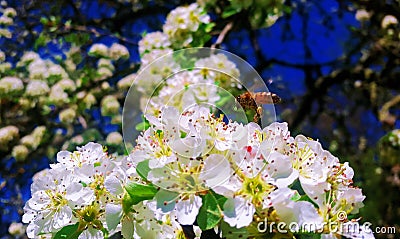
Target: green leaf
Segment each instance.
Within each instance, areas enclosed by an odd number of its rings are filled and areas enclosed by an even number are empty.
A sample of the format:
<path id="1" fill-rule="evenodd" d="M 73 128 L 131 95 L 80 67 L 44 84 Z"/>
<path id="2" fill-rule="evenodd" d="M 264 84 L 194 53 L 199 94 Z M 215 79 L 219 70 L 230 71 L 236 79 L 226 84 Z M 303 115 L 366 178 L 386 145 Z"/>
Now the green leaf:
<path id="1" fill-rule="evenodd" d="M 45 25 L 48 24 L 49 20 L 45 17 L 41 17 L 40 20 L 41 23 Z"/>
<path id="2" fill-rule="evenodd" d="M 73 33 L 72 33 L 65 36 L 65 40 L 70 43 L 72 43 L 76 45 L 83 45 L 87 43 L 90 39 L 90 35 L 86 33 L 79 34 Z"/>
<path id="3" fill-rule="evenodd" d="M 296 192 L 290 199 L 290 200 L 295 201 L 297 201 L 301 199 L 301 195 L 296 191 Z"/>
<path id="4" fill-rule="evenodd" d="M 296 238 L 301 239 L 320 239 L 322 234 L 312 233 L 298 233 L 300 234 L 296 234 Z"/>
<path id="5" fill-rule="evenodd" d="M 185 138 L 187 135 L 187 133 L 183 131 L 180 131 L 180 138 Z"/>
<path id="6" fill-rule="evenodd" d="M 235 8 L 231 6 L 227 8 L 223 11 L 222 16 L 222 18 L 227 18 L 237 13 L 239 13 L 237 12 L 241 10 L 236 8 Z"/>
<path id="7" fill-rule="evenodd" d="M 34 49 L 36 50 L 40 47 L 45 46 L 48 39 L 47 38 L 46 34 L 42 32 L 36 40 L 34 44 Z"/>
<path id="8" fill-rule="evenodd" d="M 198 214 L 197 219 L 198 226 L 203 230 L 208 230 L 213 228 L 218 224 L 222 217 L 222 211 L 215 196 L 214 196 L 212 192 L 210 192 L 201 198 L 204 200 Z"/>
<path id="9" fill-rule="evenodd" d="M 205 24 L 204 31 L 207 33 L 211 32 L 216 24 L 212 22 L 211 23 Z"/>
<path id="10" fill-rule="evenodd" d="M 317 209 L 318 207 L 318 206 L 310 197 L 306 195 L 302 195 L 298 200 L 299 201 L 306 201 L 312 203 Z"/>
<path id="11" fill-rule="evenodd" d="M 141 201 L 153 199 L 155 195 L 158 191 L 157 188 L 152 185 L 147 185 L 139 184 L 135 182 L 129 182 L 125 187 L 126 190 L 131 198 L 131 203 L 134 205 L 140 203 Z"/>
<path id="12" fill-rule="evenodd" d="M 143 131 L 147 130 L 150 126 L 149 122 L 148 121 L 144 121 L 140 123 L 135 126 L 135 129 L 138 131 Z"/>
<path id="13" fill-rule="evenodd" d="M 139 163 L 138 164 L 136 168 L 136 173 L 137 171 L 138 175 L 142 177 L 142 178 L 147 180 L 148 173 L 150 172 L 149 164 L 149 160 L 145 160 Z"/>
<path id="14" fill-rule="evenodd" d="M 247 227 L 238 228 L 234 227 L 230 227 L 229 224 L 223 221 L 222 220 L 221 226 L 222 234 L 223 238 L 237 239 L 248 238 L 250 235 L 248 231 L 247 232 Z"/>
<path id="15" fill-rule="evenodd" d="M 132 211 L 133 201 L 131 198 L 129 194 L 124 194 L 124 197 L 122 199 L 122 209 L 124 213 L 125 214 L 127 215 L 128 214 Z"/>
<path id="16" fill-rule="evenodd" d="M 228 104 L 229 101 L 232 100 L 232 96 L 228 95 L 230 96 L 225 96 L 221 98 L 216 102 L 216 106 L 219 108 L 223 107 L 224 105 Z"/>
<path id="17" fill-rule="evenodd" d="M 223 196 L 218 194 L 214 194 L 214 195 L 216 198 L 218 202 L 219 207 L 222 208 L 223 208 L 223 206 L 227 200 L 227 198 Z"/>
<path id="18" fill-rule="evenodd" d="M 53 239 L 77 239 L 82 232 L 82 230 L 79 230 L 79 222 L 73 225 L 69 225 L 64 227 L 54 235 Z"/>

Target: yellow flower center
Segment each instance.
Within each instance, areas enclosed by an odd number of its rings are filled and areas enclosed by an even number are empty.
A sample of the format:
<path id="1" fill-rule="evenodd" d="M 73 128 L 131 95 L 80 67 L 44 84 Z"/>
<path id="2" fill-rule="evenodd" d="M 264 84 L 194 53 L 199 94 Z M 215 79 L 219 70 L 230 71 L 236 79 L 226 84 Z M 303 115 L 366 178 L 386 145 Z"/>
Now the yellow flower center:
<path id="1" fill-rule="evenodd" d="M 261 206 L 262 203 L 264 198 L 266 198 L 268 194 L 274 190 L 274 186 L 270 184 L 267 183 L 263 180 L 262 179 L 260 174 L 258 174 L 258 175 L 252 178 L 244 177 L 244 179 L 241 190 L 237 191 L 237 195 L 242 195 L 248 198 L 251 198 L 252 202 L 255 206 Z"/>

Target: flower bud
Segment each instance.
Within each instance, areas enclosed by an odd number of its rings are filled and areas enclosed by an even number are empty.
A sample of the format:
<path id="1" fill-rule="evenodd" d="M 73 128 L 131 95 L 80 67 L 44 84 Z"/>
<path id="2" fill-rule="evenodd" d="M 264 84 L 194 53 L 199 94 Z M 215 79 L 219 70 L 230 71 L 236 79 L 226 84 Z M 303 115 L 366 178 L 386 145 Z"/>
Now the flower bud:
<path id="1" fill-rule="evenodd" d="M 125 77 L 118 81 L 117 86 L 120 89 L 129 89 L 133 82 L 134 82 L 136 75 L 137 74 L 132 74 L 125 76 Z"/>
<path id="2" fill-rule="evenodd" d="M 28 65 L 32 62 L 40 58 L 40 57 L 36 52 L 28 51 L 29 52 L 25 52 L 18 63 L 17 62 L 17 66 L 23 66 Z"/>
<path id="3" fill-rule="evenodd" d="M 34 147 L 35 145 L 35 137 L 32 135 L 27 135 L 22 138 L 21 137 L 20 143 L 28 148 L 32 149 L 36 148 Z"/>
<path id="4" fill-rule="evenodd" d="M 13 24 L 13 22 L 14 22 L 12 18 L 8 17 L 9 16 L 2 15 L 0 18 L 0 25 L 8 26 Z"/>
<path id="5" fill-rule="evenodd" d="M 68 72 L 69 71 L 75 71 L 76 69 L 76 64 L 70 59 L 66 59 L 64 62 L 65 66 Z"/>
<path id="6" fill-rule="evenodd" d="M 0 62 L 4 62 L 6 58 L 5 53 L 2 51 L 0 51 Z"/>
<path id="7" fill-rule="evenodd" d="M 30 100 L 26 98 L 20 98 L 18 102 L 21 107 L 23 110 L 27 110 L 32 108 L 35 107 L 36 103 L 35 101 Z"/>
<path id="8" fill-rule="evenodd" d="M 0 28 L 0 37 L 4 37 L 9 39 L 10 38 L 12 37 L 12 33 L 7 29 L 3 28 Z"/>
<path id="9" fill-rule="evenodd" d="M 120 105 L 116 98 L 113 96 L 109 95 L 109 96 L 104 97 L 101 103 L 101 109 L 102 115 L 107 116 L 108 116 L 119 113 Z"/>
<path id="10" fill-rule="evenodd" d="M 397 18 L 391 15 L 386 15 L 383 19 L 381 23 L 382 28 L 385 29 L 391 26 L 391 25 L 395 25 L 399 23 L 398 22 Z"/>
<path id="11" fill-rule="evenodd" d="M 108 82 L 103 82 L 101 85 L 101 89 L 103 90 L 107 90 L 111 87 L 110 86 Z"/>
<path id="12" fill-rule="evenodd" d="M 113 73 L 110 69 L 105 67 L 102 67 L 97 70 L 97 75 L 98 73 L 99 77 L 97 80 L 102 80 L 112 76 L 113 74 Z"/>
<path id="13" fill-rule="evenodd" d="M 94 95 L 90 93 L 89 93 L 84 97 L 83 102 L 84 102 L 86 106 L 86 110 L 87 109 L 91 108 L 92 105 L 96 104 L 97 101 Z"/>
<path id="14" fill-rule="evenodd" d="M 13 236 L 23 236 L 25 233 L 25 228 L 23 224 L 21 223 L 20 223 L 15 222 L 11 223 L 8 229 L 9 234 Z"/>
<path id="15" fill-rule="evenodd" d="M 65 92 L 64 91 L 61 86 L 56 84 L 51 89 L 49 96 L 49 101 L 53 104 L 57 106 L 59 106 L 65 103 L 68 103 L 69 101 L 68 94 Z"/>
<path id="16" fill-rule="evenodd" d="M 76 112 L 75 110 L 71 108 L 69 108 L 62 110 L 59 114 L 59 118 L 62 123 L 68 124 L 73 123 L 76 117 Z"/>
<path id="17" fill-rule="evenodd" d="M 109 69 L 110 71 L 114 71 L 115 69 L 114 65 L 112 64 L 111 60 L 103 58 L 102 58 L 97 62 L 97 66 L 100 68 L 104 67 Z"/>
<path id="18" fill-rule="evenodd" d="M 123 141 L 123 139 L 120 133 L 118 132 L 113 132 L 109 134 L 108 135 L 106 138 L 106 142 L 111 145 L 117 145 L 122 143 Z"/>
<path id="19" fill-rule="evenodd" d="M 68 91 L 74 91 L 76 88 L 75 82 L 70 79 L 62 79 L 61 81 L 57 82 L 56 86 L 57 85 L 60 86 L 63 90 Z"/>
<path id="20" fill-rule="evenodd" d="M 75 137 L 71 138 L 70 142 L 75 144 L 80 145 L 84 143 L 84 138 L 80 135 L 76 135 L 78 136 L 73 136 Z"/>
<path id="21" fill-rule="evenodd" d="M 35 137 L 36 141 L 40 142 L 42 139 L 46 131 L 46 127 L 44 126 L 39 126 L 35 128 L 32 133 L 33 137 Z"/>
<path id="22" fill-rule="evenodd" d="M 356 19 L 361 22 L 366 21 L 370 19 L 370 13 L 368 12 L 364 9 L 360 9 L 356 11 L 355 17 Z"/>
<path id="23" fill-rule="evenodd" d="M 17 92 L 22 91 L 24 87 L 22 80 L 16 77 L 11 77 L 7 76 L 9 77 L 5 77 L 0 80 L 0 94 L 9 94 Z"/>
<path id="24" fill-rule="evenodd" d="M 33 80 L 29 82 L 26 88 L 26 92 L 25 92 L 27 96 L 35 97 L 46 94 L 47 93 L 51 90 L 50 89 L 46 82 L 38 80 Z"/>
<path id="25" fill-rule="evenodd" d="M 24 145 L 16 145 L 18 146 L 14 146 L 12 150 L 12 155 L 16 160 L 17 162 L 21 162 L 25 160 L 27 157 L 29 153 L 29 152 L 28 148 Z"/>
<path id="26" fill-rule="evenodd" d="M 4 127 L 0 129 L 0 145 L 5 145 L 19 136 L 19 131 L 17 127 L 10 125 L 5 127 Z"/>
<path id="27" fill-rule="evenodd" d="M 106 45 L 99 43 L 97 44 L 93 44 L 90 49 L 88 53 L 89 55 L 93 56 L 108 57 L 108 47 Z"/>
<path id="28" fill-rule="evenodd" d="M 68 76 L 68 75 L 65 71 L 60 65 L 54 64 L 49 67 L 48 66 L 48 71 L 47 73 L 48 77 L 52 77 L 67 78 Z"/>
<path id="29" fill-rule="evenodd" d="M 0 66 L 0 72 L 3 73 L 11 69 L 12 66 L 11 65 L 9 62 L 3 62 L 5 63 L 1 63 Z"/>
<path id="30" fill-rule="evenodd" d="M 3 13 L 4 16 L 13 17 L 15 17 L 17 14 L 16 10 L 13 8 L 9 7 L 5 9 Z"/>
<path id="31" fill-rule="evenodd" d="M 124 46 L 120 44 L 116 43 L 114 43 L 110 48 L 110 58 L 114 60 L 122 59 L 126 59 L 129 58 L 130 55 L 128 49 Z"/>

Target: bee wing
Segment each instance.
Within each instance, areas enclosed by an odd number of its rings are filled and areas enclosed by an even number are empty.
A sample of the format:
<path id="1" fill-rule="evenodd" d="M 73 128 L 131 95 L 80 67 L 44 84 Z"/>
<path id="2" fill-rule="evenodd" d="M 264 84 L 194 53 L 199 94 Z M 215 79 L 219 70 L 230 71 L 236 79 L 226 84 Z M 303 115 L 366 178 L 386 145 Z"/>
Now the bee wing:
<path id="1" fill-rule="evenodd" d="M 258 92 L 253 94 L 253 97 L 257 104 L 275 104 L 280 102 L 281 100 L 281 98 L 277 95 L 273 93 L 269 92 Z"/>

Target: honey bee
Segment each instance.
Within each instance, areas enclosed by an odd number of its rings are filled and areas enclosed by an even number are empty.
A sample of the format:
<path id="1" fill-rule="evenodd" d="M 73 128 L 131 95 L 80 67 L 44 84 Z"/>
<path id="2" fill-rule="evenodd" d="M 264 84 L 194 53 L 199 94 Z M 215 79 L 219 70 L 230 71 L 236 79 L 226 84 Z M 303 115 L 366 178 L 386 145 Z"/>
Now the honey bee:
<path id="1" fill-rule="evenodd" d="M 254 123 L 260 123 L 262 112 L 262 107 L 258 105 L 269 104 L 276 104 L 280 102 L 281 98 L 277 95 L 273 93 L 269 92 L 259 92 L 255 93 L 249 92 L 248 91 L 236 97 L 237 102 L 241 105 L 243 109 L 247 109 L 254 110 L 255 112 L 253 119 Z"/>

